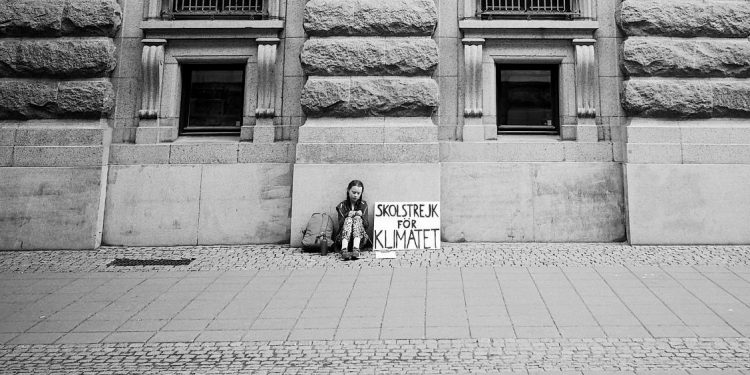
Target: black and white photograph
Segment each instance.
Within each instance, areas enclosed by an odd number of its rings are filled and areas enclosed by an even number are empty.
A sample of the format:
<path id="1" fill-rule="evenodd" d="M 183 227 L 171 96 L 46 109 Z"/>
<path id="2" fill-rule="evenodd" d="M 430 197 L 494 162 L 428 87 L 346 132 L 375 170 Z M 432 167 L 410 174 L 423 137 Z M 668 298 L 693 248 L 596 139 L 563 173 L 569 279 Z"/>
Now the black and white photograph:
<path id="1" fill-rule="evenodd" d="M 0 375 L 374 374 L 633 375 L 750 375 L 750 0 L 0 0 Z"/>

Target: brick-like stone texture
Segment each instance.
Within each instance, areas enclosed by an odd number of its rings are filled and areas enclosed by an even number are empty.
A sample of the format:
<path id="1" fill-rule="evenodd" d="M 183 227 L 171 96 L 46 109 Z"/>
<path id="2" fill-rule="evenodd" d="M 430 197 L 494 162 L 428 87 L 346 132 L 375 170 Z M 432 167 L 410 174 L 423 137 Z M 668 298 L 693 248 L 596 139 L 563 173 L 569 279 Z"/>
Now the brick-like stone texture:
<path id="1" fill-rule="evenodd" d="M 339 77 L 335 78 L 311 77 L 306 83 L 302 93 L 301 102 L 303 109 L 308 116 L 315 117 L 325 116 L 338 117 L 392 116 L 430 116 L 438 102 L 438 87 L 436 82 L 430 78 L 406 77 L 399 78 Z"/>
<path id="2" fill-rule="evenodd" d="M 314 36 L 391 36 L 432 35 L 438 20 L 437 9 L 433 0 L 401 0 L 397 1 L 365 0 L 354 1 L 346 0 L 311 0 L 306 3 L 304 18 L 304 27 L 307 33 Z"/>
<path id="3" fill-rule="evenodd" d="M 342 75 L 379 75 L 402 76 L 431 75 L 438 63 L 438 49 L 435 41 L 428 38 L 355 38 L 333 38 L 311 39 L 305 42 L 301 55 L 302 66 L 306 74 L 331 76 Z"/>
<path id="4" fill-rule="evenodd" d="M 711 84 L 713 103 L 713 117 L 750 117 L 750 81 L 731 82 L 713 81 Z"/>
<path id="5" fill-rule="evenodd" d="M 116 64 L 115 47 L 114 42 L 108 38 L 98 38 L 94 39 L 81 39 L 77 40 L 67 39 L 35 40 L 0 40 L 0 77 L 59 77 L 64 78 L 73 76 L 80 77 L 103 77 L 109 75 L 114 69 Z"/>
<path id="6" fill-rule="evenodd" d="M 98 118 L 111 112 L 114 102 L 114 95 L 112 85 L 109 81 L 66 81 L 60 82 L 22 81 L 12 81 L 0 81 L 0 119 L 24 119 L 70 117 L 85 118 Z"/>
<path id="7" fill-rule="evenodd" d="M 740 81 L 717 81 L 633 79 L 625 82 L 625 87 L 623 95 L 623 108 L 629 116 L 650 117 L 702 118 L 717 117 L 750 117 L 750 82 Z"/>
<path id="8" fill-rule="evenodd" d="M 743 38 L 750 36 L 750 1 L 713 1 L 691 0 L 678 1 L 666 0 L 629 0 L 622 3 L 620 18 L 620 25 L 626 35 L 632 36 L 641 35 L 653 35 L 683 37 L 720 37 Z"/>
<path id="9" fill-rule="evenodd" d="M 750 77 L 750 41 L 743 39 L 700 39 L 631 37 L 623 43 L 623 71 L 630 76 L 661 76 L 684 77 L 734 77 L 743 78 Z"/>
<path id="10" fill-rule="evenodd" d="M 0 36 L 61 36 L 65 35 L 94 36 L 114 36 L 122 21 L 121 9 L 116 0 L 3 0 L 0 4 Z"/>

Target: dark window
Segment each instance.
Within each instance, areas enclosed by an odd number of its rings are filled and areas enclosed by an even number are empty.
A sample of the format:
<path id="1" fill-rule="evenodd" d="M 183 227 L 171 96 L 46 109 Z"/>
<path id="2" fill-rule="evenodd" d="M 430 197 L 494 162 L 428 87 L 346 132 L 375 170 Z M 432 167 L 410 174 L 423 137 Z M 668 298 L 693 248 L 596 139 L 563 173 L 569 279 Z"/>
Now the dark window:
<path id="1" fill-rule="evenodd" d="M 170 16 L 177 18 L 230 18 L 259 19 L 266 18 L 267 14 L 263 11 L 263 0 L 168 0 L 173 3 L 169 9 Z"/>
<path id="2" fill-rule="evenodd" d="M 559 104 L 558 65 L 497 65 L 498 91 L 497 95 L 498 133 L 511 132 L 557 134 L 559 127 Z"/>
<path id="3" fill-rule="evenodd" d="M 480 0 L 480 13 L 482 17 L 486 19 L 499 18 L 529 18 L 533 17 L 544 18 L 571 18 L 579 13 L 576 8 L 574 0 Z"/>
<path id="4" fill-rule="evenodd" d="M 180 134 L 238 134 L 242 125 L 244 94 L 244 65 L 183 65 L 183 89 L 180 122 Z"/>

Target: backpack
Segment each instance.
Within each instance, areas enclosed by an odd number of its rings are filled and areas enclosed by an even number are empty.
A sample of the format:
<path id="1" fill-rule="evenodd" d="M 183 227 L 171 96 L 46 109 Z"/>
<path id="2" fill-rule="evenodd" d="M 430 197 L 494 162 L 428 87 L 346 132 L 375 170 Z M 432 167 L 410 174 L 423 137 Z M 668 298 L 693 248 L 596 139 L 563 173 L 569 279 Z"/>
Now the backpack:
<path id="1" fill-rule="evenodd" d="M 321 251 L 322 255 L 326 255 L 329 247 L 334 244 L 332 237 L 333 236 L 334 224 L 333 218 L 326 213 L 313 213 L 308 221 L 304 231 L 303 229 L 302 246 L 303 250 L 312 251 Z"/>

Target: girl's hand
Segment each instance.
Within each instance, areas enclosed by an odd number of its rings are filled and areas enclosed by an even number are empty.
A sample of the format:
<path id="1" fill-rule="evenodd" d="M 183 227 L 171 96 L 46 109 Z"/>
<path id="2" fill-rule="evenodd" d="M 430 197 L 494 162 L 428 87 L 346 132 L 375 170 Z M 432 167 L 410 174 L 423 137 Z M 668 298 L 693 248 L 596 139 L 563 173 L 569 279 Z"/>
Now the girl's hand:
<path id="1" fill-rule="evenodd" d="M 362 216 L 362 211 L 358 211 L 360 210 L 356 211 L 355 212 L 355 216 Z"/>
<path id="2" fill-rule="evenodd" d="M 355 212 L 354 211 L 350 211 L 348 214 L 348 218 L 349 216 L 350 218 L 355 216 Z"/>

